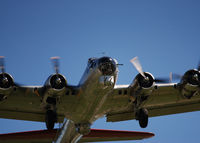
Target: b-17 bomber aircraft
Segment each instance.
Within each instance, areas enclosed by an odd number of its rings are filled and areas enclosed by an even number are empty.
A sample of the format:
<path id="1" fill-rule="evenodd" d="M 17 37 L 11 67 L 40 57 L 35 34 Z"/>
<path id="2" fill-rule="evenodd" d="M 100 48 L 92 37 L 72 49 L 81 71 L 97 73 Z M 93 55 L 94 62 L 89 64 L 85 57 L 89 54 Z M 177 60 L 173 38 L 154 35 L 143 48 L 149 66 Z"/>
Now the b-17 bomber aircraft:
<path id="1" fill-rule="evenodd" d="M 37 142 L 48 142 L 53 140 L 46 134 L 53 134 L 58 131 L 55 141 L 57 143 L 85 142 L 100 141 L 129 140 L 142 139 L 154 136 L 153 133 L 136 132 L 90 129 L 91 124 L 101 117 L 106 116 L 107 122 L 116 122 L 135 119 L 139 121 L 140 127 L 145 128 L 148 124 L 148 118 L 158 116 L 195 111 L 200 110 L 200 64 L 197 69 L 192 69 L 185 72 L 179 83 L 172 83 L 163 79 L 156 79 L 150 72 L 143 72 L 142 68 L 137 57 L 130 60 L 139 73 L 130 85 L 116 85 L 118 74 L 118 64 L 117 60 L 110 57 L 93 58 L 89 58 L 86 69 L 78 85 L 75 86 L 68 84 L 66 79 L 63 75 L 59 73 L 59 58 L 55 57 L 51 58 L 54 66 L 55 72 L 54 74 L 50 75 L 43 86 L 20 86 L 19 84 L 15 83 L 13 78 L 9 73 L 5 72 L 4 57 L 0 57 L 0 66 L 1 70 L 0 77 L 0 116 L 1 118 L 46 122 L 47 131 L 36 131 L 23 133 L 7 134 L 0 134 L 0 141 L 7 142 L 15 140 L 14 142 L 29 142 L 33 141 Z M 58 130 L 54 129 L 54 124 L 57 122 L 63 123 L 62 128 Z M 44 133 L 43 137 L 36 135 Z M 124 136 L 121 134 L 129 134 L 130 136 Z M 28 134 L 33 137 L 27 139 Z M 49 137 L 49 141 L 45 136 L 45 134 Z"/>

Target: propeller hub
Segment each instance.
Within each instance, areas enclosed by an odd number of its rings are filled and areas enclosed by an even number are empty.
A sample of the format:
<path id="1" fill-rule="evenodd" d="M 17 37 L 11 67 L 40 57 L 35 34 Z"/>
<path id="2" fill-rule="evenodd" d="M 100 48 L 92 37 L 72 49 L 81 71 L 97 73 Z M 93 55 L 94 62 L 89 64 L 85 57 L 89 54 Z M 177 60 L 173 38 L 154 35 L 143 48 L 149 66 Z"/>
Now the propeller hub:
<path id="1" fill-rule="evenodd" d="M 59 74 L 55 74 L 51 76 L 50 77 L 50 85 L 51 87 L 56 89 L 60 89 L 64 88 L 67 84 L 66 79 L 64 78 L 65 77 Z"/>
<path id="2" fill-rule="evenodd" d="M 198 80 L 198 74 L 194 74 L 193 78 L 192 76 L 193 80 L 199 81 Z"/>
<path id="3" fill-rule="evenodd" d="M 62 82 L 60 78 L 57 78 L 55 82 L 57 85 L 60 85 Z"/>
<path id="4" fill-rule="evenodd" d="M 2 82 L 3 84 L 7 84 L 9 82 L 7 77 L 3 77 Z"/>
<path id="5" fill-rule="evenodd" d="M 149 88 L 153 86 L 154 82 L 154 77 L 149 73 L 146 72 L 144 73 L 146 78 L 145 78 L 140 74 L 137 75 L 136 78 L 139 85 L 141 87 L 145 88 Z"/>
<path id="6" fill-rule="evenodd" d="M 184 84 L 187 83 L 194 85 L 199 85 L 200 83 L 200 72 L 197 70 L 193 69 L 188 71 L 187 71 L 182 78 L 181 82 Z"/>

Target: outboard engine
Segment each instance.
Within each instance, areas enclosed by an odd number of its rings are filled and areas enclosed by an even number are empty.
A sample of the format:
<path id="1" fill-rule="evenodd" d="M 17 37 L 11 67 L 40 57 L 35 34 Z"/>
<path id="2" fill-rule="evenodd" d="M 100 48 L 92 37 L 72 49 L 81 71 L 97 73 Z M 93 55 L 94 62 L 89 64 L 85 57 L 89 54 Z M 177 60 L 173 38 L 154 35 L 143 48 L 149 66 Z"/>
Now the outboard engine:
<path id="1" fill-rule="evenodd" d="M 13 79 L 11 75 L 7 73 L 1 73 L 0 76 L 0 88 L 5 89 L 7 89 L 13 86 L 14 84 L 14 83 Z"/>
<path id="2" fill-rule="evenodd" d="M 14 81 L 11 75 L 7 73 L 0 73 L 0 101 L 1 101 L 7 98 L 7 95 L 8 97 L 11 92 L 12 92 L 14 88 L 13 89 L 14 83 Z"/>
<path id="3" fill-rule="evenodd" d="M 188 98 L 190 98 L 197 92 L 200 85 L 200 72 L 198 70 L 194 69 L 187 71 L 184 75 L 181 80 L 181 84 L 182 88 L 181 87 L 182 91 L 181 89 L 182 96 L 183 95 Z"/>

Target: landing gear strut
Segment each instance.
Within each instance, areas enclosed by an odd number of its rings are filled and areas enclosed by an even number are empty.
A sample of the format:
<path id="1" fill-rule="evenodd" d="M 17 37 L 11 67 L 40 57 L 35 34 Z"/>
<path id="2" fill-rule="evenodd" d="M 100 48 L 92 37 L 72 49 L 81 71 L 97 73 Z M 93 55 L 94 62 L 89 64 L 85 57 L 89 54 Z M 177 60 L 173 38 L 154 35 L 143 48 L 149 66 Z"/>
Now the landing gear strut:
<path id="1" fill-rule="evenodd" d="M 141 128 L 146 128 L 148 124 L 148 113 L 147 109 L 144 109 L 143 108 L 139 109 L 136 113 L 136 120 L 139 120 L 139 124 Z"/>
<path id="2" fill-rule="evenodd" d="M 57 115 L 56 111 L 51 110 L 47 110 L 46 113 L 45 120 L 46 126 L 48 130 L 52 130 L 53 129 L 55 124 L 57 121 Z"/>

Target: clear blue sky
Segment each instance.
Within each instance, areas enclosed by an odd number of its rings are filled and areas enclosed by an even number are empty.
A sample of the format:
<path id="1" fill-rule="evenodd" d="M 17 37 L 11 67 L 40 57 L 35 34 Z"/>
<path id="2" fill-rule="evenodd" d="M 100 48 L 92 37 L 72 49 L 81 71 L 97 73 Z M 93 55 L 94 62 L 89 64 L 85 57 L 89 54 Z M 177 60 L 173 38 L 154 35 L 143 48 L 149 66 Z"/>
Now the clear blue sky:
<path id="1" fill-rule="evenodd" d="M 16 81 L 26 85 L 42 85 L 46 79 L 53 71 L 49 58 L 52 56 L 61 56 L 61 73 L 65 75 L 69 83 L 74 84 L 78 83 L 82 75 L 89 57 L 100 57 L 104 51 L 106 55 L 117 59 L 119 63 L 125 64 L 120 68 L 118 84 L 127 84 L 131 83 L 137 72 L 128 61 L 133 57 L 138 56 L 143 66 L 144 70 L 150 72 L 156 77 L 168 77 L 169 72 L 173 72 L 182 74 L 189 69 L 196 68 L 200 55 L 200 0 L 133 0 L 74 0 L 72 1 L 66 0 L 0 0 L 0 55 L 6 56 L 6 71 L 12 74 Z M 101 119 L 94 123 L 93 128 L 145 131 L 149 131 L 155 133 L 155 137 L 147 140 L 137 141 L 141 143 L 153 143 L 160 142 L 164 143 L 173 142 L 181 142 L 183 143 L 200 141 L 199 128 L 200 112 L 182 114 L 150 118 L 149 125 L 146 129 L 141 129 L 136 120 L 114 123 L 106 123 L 105 118 Z M 40 123 L 0 119 L 0 133 L 41 129 L 45 129 L 45 123 Z"/>

